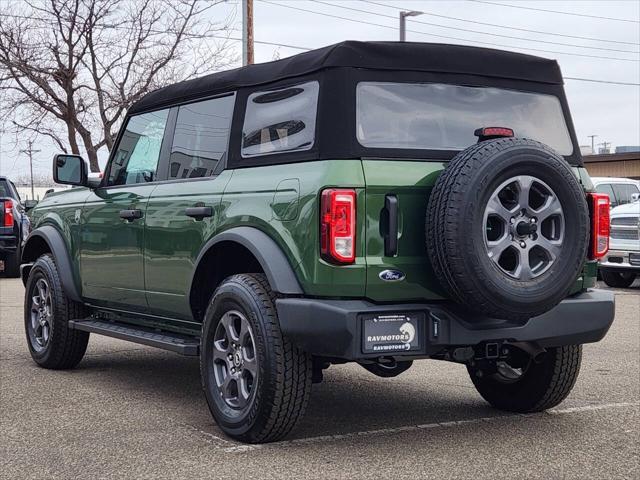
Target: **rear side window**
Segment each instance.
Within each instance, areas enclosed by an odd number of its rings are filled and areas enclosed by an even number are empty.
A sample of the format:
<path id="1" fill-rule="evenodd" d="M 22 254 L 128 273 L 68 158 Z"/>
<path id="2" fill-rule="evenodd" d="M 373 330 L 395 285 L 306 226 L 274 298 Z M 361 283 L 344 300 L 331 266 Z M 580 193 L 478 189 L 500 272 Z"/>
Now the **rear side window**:
<path id="1" fill-rule="evenodd" d="M 199 102 L 180 106 L 178 111 L 170 158 L 169 179 L 205 177 L 212 175 L 218 163 L 226 152 L 234 103 L 234 95 Z"/>
<path id="2" fill-rule="evenodd" d="M 615 194 L 617 198 L 617 204 L 620 205 L 630 203 L 633 201 L 632 194 L 636 194 L 639 193 L 638 187 L 634 185 L 630 184 L 612 184 Z"/>
<path id="3" fill-rule="evenodd" d="M 416 83 L 362 82 L 357 85 L 356 95 L 357 101 L 356 120 L 357 138 L 362 146 L 372 148 L 443 150 L 462 150 L 478 141 L 473 132 L 480 127 L 507 127 L 513 129 L 516 136 L 534 139 L 549 145 L 562 155 L 572 155 L 573 148 L 560 103 L 556 96 L 487 87 L 474 87 L 444 84 Z"/>
<path id="4" fill-rule="evenodd" d="M 286 152 L 302 151 L 311 149 L 314 143 L 319 85 L 318 81 L 313 81 L 277 90 L 255 92 L 248 97 L 243 128 L 241 154 L 243 158 Z"/>
<path id="5" fill-rule="evenodd" d="M 7 197 L 12 196 L 10 192 L 9 185 L 7 184 L 9 183 L 4 180 L 0 180 L 0 197 Z"/>
<path id="6" fill-rule="evenodd" d="M 155 180 L 158 162 L 166 124 L 168 116 L 168 109 L 133 116 L 128 120 L 126 128 L 121 137 L 109 171 L 108 185 L 125 185 L 151 182 Z"/>
<path id="7" fill-rule="evenodd" d="M 610 202 L 611 207 L 614 207 L 618 205 L 618 203 L 615 195 L 611 185 L 609 184 L 600 184 L 596 186 L 596 192 L 605 194 L 609 196 Z"/>

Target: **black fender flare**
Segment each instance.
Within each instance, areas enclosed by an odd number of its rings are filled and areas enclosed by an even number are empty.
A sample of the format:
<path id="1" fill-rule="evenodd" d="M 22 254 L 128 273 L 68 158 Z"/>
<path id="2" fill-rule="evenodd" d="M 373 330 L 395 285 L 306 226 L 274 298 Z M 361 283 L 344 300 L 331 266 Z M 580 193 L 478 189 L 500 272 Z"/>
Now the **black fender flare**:
<path id="1" fill-rule="evenodd" d="M 252 253 L 262 267 L 272 289 L 278 293 L 292 295 L 303 295 L 303 291 L 292 268 L 290 263 L 282 250 L 272 238 L 262 231 L 253 227 L 240 226 L 224 231 L 215 236 L 206 243 L 199 254 L 195 263 L 194 275 L 202 259 L 211 248 L 222 242 L 233 242 L 241 245 Z M 188 290 L 191 291 L 193 284 L 193 277 Z"/>
<path id="2" fill-rule="evenodd" d="M 56 264 L 64 292 L 72 300 L 78 302 L 82 301 L 76 284 L 74 278 L 72 264 L 68 250 L 62 234 L 54 227 L 50 225 L 45 225 L 32 231 L 25 243 L 22 250 L 21 271 L 21 276 L 22 280 L 25 285 L 30 271 L 33 264 L 41 254 L 40 249 L 36 248 L 36 243 L 42 240 L 47 244 Z"/>

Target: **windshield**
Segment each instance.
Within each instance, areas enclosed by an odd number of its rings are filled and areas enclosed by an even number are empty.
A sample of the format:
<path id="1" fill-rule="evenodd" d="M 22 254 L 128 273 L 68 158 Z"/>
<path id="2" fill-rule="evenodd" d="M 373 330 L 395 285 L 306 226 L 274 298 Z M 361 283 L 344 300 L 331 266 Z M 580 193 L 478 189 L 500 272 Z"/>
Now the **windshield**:
<path id="1" fill-rule="evenodd" d="M 357 137 L 362 146 L 372 148 L 444 150 L 462 150 L 478 141 L 473 132 L 480 127 L 507 127 L 513 129 L 516 137 L 526 137 L 545 143 L 562 155 L 572 155 L 573 148 L 560 103 L 556 96 L 486 87 L 472 87 L 443 84 L 371 82 L 360 82 L 357 87 L 357 111 L 356 115 Z"/>

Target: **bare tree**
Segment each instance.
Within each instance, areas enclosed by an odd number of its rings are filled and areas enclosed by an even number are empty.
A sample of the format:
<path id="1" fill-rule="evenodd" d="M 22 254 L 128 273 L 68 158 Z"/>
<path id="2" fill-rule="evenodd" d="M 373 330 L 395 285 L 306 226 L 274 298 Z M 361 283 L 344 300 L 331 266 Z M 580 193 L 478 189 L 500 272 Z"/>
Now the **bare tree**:
<path id="1" fill-rule="evenodd" d="M 1 3 L 0 12 L 0 116 L 7 130 L 23 137 L 27 134 L 48 137 L 63 151 L 79 154 L 82 148 L 86 153 L 92 171 L 98 171 L 98 151 L 103 147 L 112 148 L 120 121 L 129 106 L 148 92 L 168 84 L 222 68 L 236 61 L 235 54 L 228 46 L 229 16 L 212 23 L 213 8 L 223 0 L 24 0 L 20 2 Z"/>
<path id="2" fill-rule="evenodd" d="M 41 187 L 55 187 L 56 185 L 52 178 L 50 174 L 34 173 L 33 180 L 34 186 Z M 27 186 L 31 185 L 31 179 L 30 175 L 24 174 L 13 178 L 14 184 L 18 186 Z"/>

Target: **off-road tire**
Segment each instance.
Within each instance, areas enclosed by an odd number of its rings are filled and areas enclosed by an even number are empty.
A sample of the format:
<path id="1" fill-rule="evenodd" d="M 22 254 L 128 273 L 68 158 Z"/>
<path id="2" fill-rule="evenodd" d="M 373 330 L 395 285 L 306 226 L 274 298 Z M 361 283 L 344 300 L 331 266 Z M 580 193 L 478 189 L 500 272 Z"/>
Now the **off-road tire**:
<path id="1" fill-rule="evenodd" d="M 53 257 L 48 253 L 38 258 L 30 271 L 25 288 L 25 305 L 24 309 L 25 327 L 28 348 L 33 359 L 38 365 L 44 368 L 61 370 L 75 368 L 85 355 L 90 333 L 69 328 L 69 320 L 76 320 L 88 317 L 88 309 L 83 305 L 68 298 L 63 289 L 57 267 Z M 31 303 L 36 281 L 41 277 L 45 279 L 49 286 L 51 294 L 52 312 L 51 330 L 48 343 L 44 349 L 36 351 L 29 336 L 28 325 L 30 321 Z"/>
<path id="2" fill-rule="evenodd" d="M 434 272 L 450 298 L 474 313 L 468 317 L 471 322 L 478 314 L 498 318 L 520 321 L 542 314 L 551 309 L 568 295 L 583 267 L 587 252 L 589 237 L 589 215 L 584 191 L 566 161 L 549 147 L 533 140 L 514 138 L 503 138 L 481 142 L 466 149 L 454 157 L 437 180 L 428 203 L 426 219 L 427 250 Z M 561 202 L 565 218 L 572 220 L 565 223 L 565 237 L 562 243 L 562 253 L 554 265 L 538 277 L 527 281 L 507 278 L 489 258 L 484 243 L 484 210 L 491 195 L 502 182 L 516 175 L 532 175 L 549 184 Z"/>
<path id="3" fill-rule="evenodd" d="M 256 443 L 272 442 L 283 438 L 289 433 L 303 416 L 310 395 L 312 380 L 312 361 L 310 356 L 291 343 L 281 332 L 275 305 L 276 296 L 263 274 L 238 274 L 225 279 L 213 295 L 206 312 L 202 331 L 200 363 L 202 383 L 209 408 L 219 427 L 228 435 L 243 442 Z M 213 368 L 213 338 L 218 323 L 228 309 L 234 309 L 242 313 L 249 320 L 254 336 L 259 375 L 255 392 L 245 409 L 235 411 L 224 403 L 216 386 Z"/>
<path id="4" fill-rule="evenodd" d="M 601 269 L 602 280 L 609 286 L 615 288 L 627 288 L 631 286 L 634 282 L 636 278 L 636 272 L 619 272 Z"/>
<path id="5" fill-rule="evenodd" d="M 523 413 L 538 412 L 555 407 L 565 399 L 573 388 L 579 373 L 582 355 L 582 345 L 572 345 L 547 349 L 540 363 L 532 362 L 523 374 L 521 378 L 511 383 L 501 380 L 498 374 L 480 376 L 478 370 L 468 365 L 469 374 L 474 385 L 482 397 L 494 407 L 501 410 Z"/>

